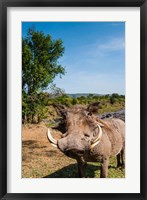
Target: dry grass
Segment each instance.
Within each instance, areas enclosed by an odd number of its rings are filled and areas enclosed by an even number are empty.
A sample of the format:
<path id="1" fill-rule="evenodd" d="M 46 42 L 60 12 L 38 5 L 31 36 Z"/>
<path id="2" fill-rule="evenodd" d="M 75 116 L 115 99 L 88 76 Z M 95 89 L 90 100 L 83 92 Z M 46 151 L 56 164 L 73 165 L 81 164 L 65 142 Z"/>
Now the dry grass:
<path id="1" fill-rule="evenodd" d="M 30 177 L 34 178 L 43 177 L 48 175 L 62 168 L 71 164 L 75 163 L 75 161 L 74 160 L 67 157 L 61 152 L 50 144 L 47 138 L 46 134 L 46 130 L 44 128 L 34 125 L 30 125 L 32 126 L 27 126 L 23 127 L 22 144 L 22 177 L 28 178 Z M 60 134 L 58 132 L 52 131 L 52 133 L 55 138 L 59 138 Z"/>
<path id="2" fill-rule="evenodd" d="M 23 126 L 22 135 L 22 178 L 44 178 L 42 177 L 50 178 L 54 178 L 58 177 L 63 178 L 69 177 L 68 178 L 78 177 L 76 161 L 66 156 L 61 152 L 50 144 L 47 138 L 46 131 L 44 128 L 36 125 L 26 125 L 28 126 Z M 109 170 L 109 177 L 114 177 L 121 178 L 125 176 L 125 175 L 124 171 L 115 168 L 116 164 L 115 158 L 111 159 L 111 166 Z M 98 163 L 90 163 L 88 164 L 87 175 L 89 177 L 99 177 L 100 168 L 100 164 Z M 60 133 L 56 131 L 52 130 L 52 134 L 56 139 L 60 138 Z"/>

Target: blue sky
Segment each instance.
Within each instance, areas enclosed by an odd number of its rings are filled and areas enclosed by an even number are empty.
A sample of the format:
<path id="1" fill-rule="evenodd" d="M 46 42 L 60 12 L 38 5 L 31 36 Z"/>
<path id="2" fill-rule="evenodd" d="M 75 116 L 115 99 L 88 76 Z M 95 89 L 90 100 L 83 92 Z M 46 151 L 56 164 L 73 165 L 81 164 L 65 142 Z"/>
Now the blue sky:
<path id="1" fill-rule="evenodd" d="M 46 34 L 50 34 L 53 39 L 62 39 L 63 43 L 65 47 L 65 52 L 62 58 L 58 59 L 60 64 L 65 67 L 66 73 L 62 78 L 56 77 L 54 81 L 57 87 L 64 89 L 66 93 L 89 93 L 108 94 L 117 93 L 121 94 L 125 94 L 125 22 L 22 22 L 22 34 L 24 38 L 27 33 L 28 28 L 34 26 L 36 31 L 42 31 Z"/>

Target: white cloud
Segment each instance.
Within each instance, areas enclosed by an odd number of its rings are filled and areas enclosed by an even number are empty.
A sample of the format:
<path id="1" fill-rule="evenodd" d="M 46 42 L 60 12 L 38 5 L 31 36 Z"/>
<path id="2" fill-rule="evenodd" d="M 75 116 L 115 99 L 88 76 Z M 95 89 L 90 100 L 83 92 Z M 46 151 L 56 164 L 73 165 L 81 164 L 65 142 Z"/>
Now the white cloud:
<path id="1" fill-rule="evenodd" d="M 113 51 L 124 50 L 125 46 L 125 42 L 123 38 L 114 38 L 102 44 L 98 44 L 97 47 L 98 50 L 107 51 Z"/>
<path id="2" fill-rule="evenodd" d="M 115 52 L 124 50 L 125 46 L 124 38 L 112 38 L 107 39 L 104 43 L 100 42 L 96 42 L 92 44 L 82 47 L 79 51 L 74 54 L 70 56 L 69 55 L 62 60 L 62 64 L 64 63 L 66 67 L 66 73 L 62 79 L 56 78 L 55 81 L 58 87 L 63 88 L 68 93 L 98 93 L 102 94 L 111 93 L 116 93 L 125 94 L 125 81 L 124 74 L 122 69 L 124 64 L 124 58 L 122 57 L 115 56 Z M 108 70 L 111 66 L 112 70 Z M 114 52 L 112 56 L 111 52 Z"/>
<path id="3" fill-rule="evenodd" d="M 119 52 L 125 49 L 125 42 L 123 37 L 116 37 L 118 38 L 113 38 L 105 40 L 105 42 L 95 41 L 95 43 L 85 45 L 78 49 L 77 47 L 77 51 L 72 55 L 68 55 L 68 57 L 65 51 L 65 55 L 60 59 L 60 63 L 65 66 L 67 66 L 69 67 L 74 64 L 74 66 L 94 65 L 99 65 L 102 61 L 103 59 L 103 63 L 106 63 L 106 60 L 109 59 L 109 63 L 112 60 L 114 60 L 114 58 L 111 53 L 115 52 Z M 115 57 L 115 61 L 117 58 L 119 57 Z M 109 58 L 106 57 L 110 56 L 109 57 Z"/>
<path id="4" fill-rule="evenodd" d="M 125 50 L 125 39 L 123 37 L 119 37 L 117 38 L 113 38 L 105 40 L 104 42 L 100 41 L 96 41 L 95 43 L 88 45 L 84 47 L 83 46 L 83 50 L 82 55 L 85 56 L 85 57 L 87 61 L 91 61 L 93 63 L 95 61 L 97 61 L 102 58 L 102 59 L 106 59 L 107 56 L 112 56 L 111 53 L 117 52 L 121 52 Z"/>

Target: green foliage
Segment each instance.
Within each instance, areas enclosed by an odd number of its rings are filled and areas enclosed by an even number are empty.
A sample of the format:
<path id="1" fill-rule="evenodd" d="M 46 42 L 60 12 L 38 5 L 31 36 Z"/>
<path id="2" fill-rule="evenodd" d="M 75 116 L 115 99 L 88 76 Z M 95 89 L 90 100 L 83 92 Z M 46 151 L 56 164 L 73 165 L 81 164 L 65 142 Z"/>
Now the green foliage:
<path id="1" fill-rule="evenodd" d="M 29 28 L 27 37 L 22 39 L 22 118 L 23 122 L 33 122 L 37 114 L 38 117 L 38 123 L 45 115 L 46 111 L 45 107 L 48 102 L 46 95 L 41 92 L 42 90 L 46 89 L 49 84 L 53 82 L 54 78 L 58 75 L 62 76 L 65 72 L 64 68 L 58 63 L 58 59 L 63 55 L 64 51 L 63 43 L 61 39 L 53 40 L 50 35 L 46 35 L 42 32 L 35 31 Z"/>
<path id="2" fill-rule="evenodd" d="M 113 104 L 118 100 L 120 99 L 120 98 L 119 94 L 115 93 L 113 93 L 110 97 L 110 103 Z"/>
<path id="3" fill-rule="evenodd" d="M 32 123 L 38 123 L 43 119 L 47 117 L 47 113 L 48 97 L 46 95 L 46 93 L 39 93 L 37 94 L 33 93 L 32 95 L 28 95 L 23 92 L 22 99 L 22 117 L 23 123 L 27 122 Z"/>
<path id="4" fill-rule="evenodd" d="M 89 94 L 88 97 L 88 98 L 92 98 L 94 95 L 93 94 Z"/>
<path id="5" fill-rule="evenodd" d="M 88 104 L 98 101 L 100 102 L 99 111 L 100 114 L 102 114 L 106 112 L 111 112 L 116 111 L 125 107 L 125 97 L 124 95 L 114 95 L 116 94 L 109 95 L 93 96 L 95 95 L 82 96 L 75 98 L 73 98 L 65 94 L 64 94 L 60 96 L 55 98 L 50 98 L 50 100 L 49 101 L 51 105 L 53 103 L 62 104 L 66 106 L 70 107 L 77 104 L 81 104 L 85 106 L 88 106 Z M 115 100 L 112 105 L 112 99 L 115 99 Z M 113 97 L 115 96 L 115 98 Z"/>
<path id="6" fill-rule="evenodd" d="M 76 105 L 78 102 L 79 101 L 75 98 L 73 98 L 72 101 L 72 105 Z"/>
<path id="7" fill-rule="evenodd" d="M 64 51 L 64 49 L 63 44 L 61 40 L 52 40 L 51 36 L 49 35 L 45 36 L 43 32 L 40 32 L 29 29 L 28 34 L 28 36 L 22 40 L 22 85 L 23 89 L 28 91 L 28 94 L 33 94 L 31 93 L 36 92 L 40 89 L 45 89 L 48 85 L 48 84 L 52 82 L 56 75 L 60 74 L 61 75 L 65 73 L 64 68 L 60 65 L 57 62 L 59 58 L 63 55 Z"/>
<path id="8" fill-rule="evenodd" d="M 56 86 L 56 84 L 51 84 L 51 85 L 48 90 L 48 91 L 50 95 L 50 97 L 54 98 L 57 97 L 64 95 L 65 95 L 65 91 L 62 89 Z"/>

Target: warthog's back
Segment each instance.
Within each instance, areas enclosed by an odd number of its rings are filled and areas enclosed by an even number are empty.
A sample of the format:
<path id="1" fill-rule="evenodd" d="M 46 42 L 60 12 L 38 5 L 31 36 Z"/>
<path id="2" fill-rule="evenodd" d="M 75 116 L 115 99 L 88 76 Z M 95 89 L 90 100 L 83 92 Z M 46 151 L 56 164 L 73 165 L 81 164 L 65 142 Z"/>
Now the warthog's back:
<path id="1" fill-rule="evenodd" d="M 125 124 L 122 120 L 115 118 L 110 118 L 112 119 L 107 119 L 105 120 L 108 124 L 111 130 L 110 131 L 105 129 L 104 130 L 105 133 L 107 134 L 111 144 L 111 156 L 117 155 L 121 150 L 122 148 L 125 144 Z"/>

